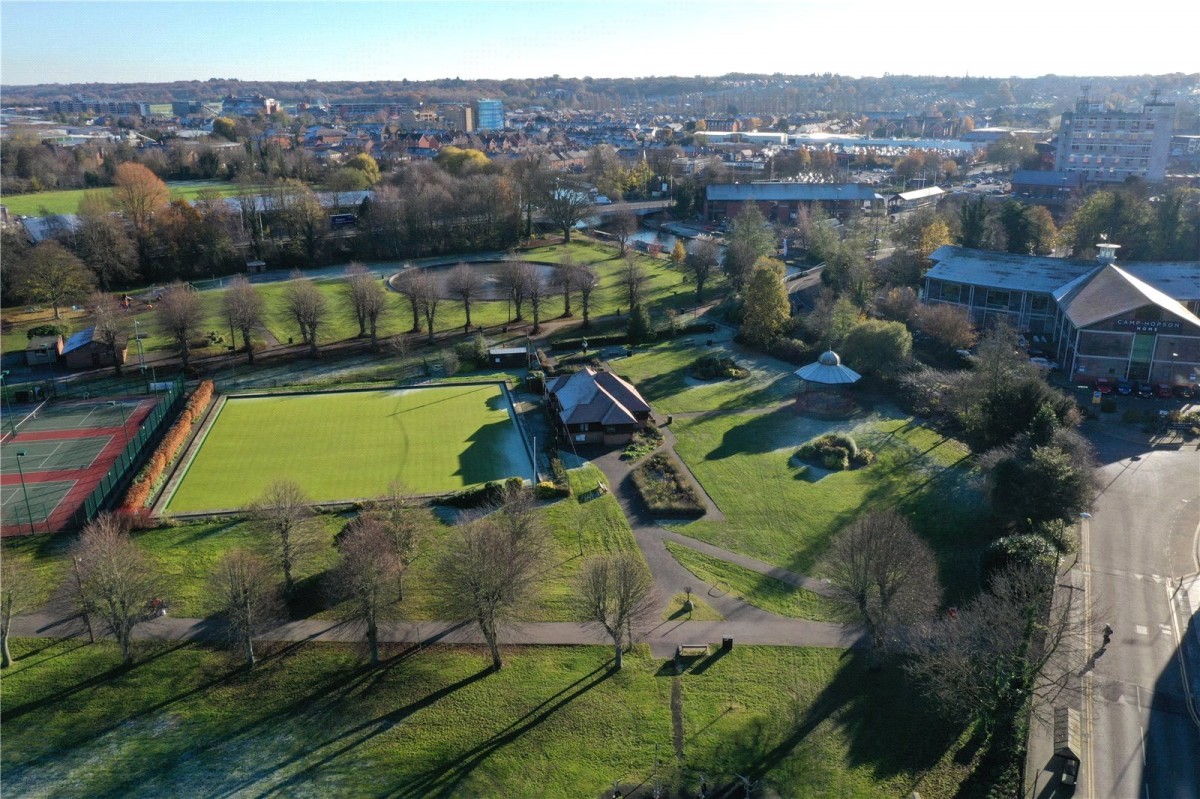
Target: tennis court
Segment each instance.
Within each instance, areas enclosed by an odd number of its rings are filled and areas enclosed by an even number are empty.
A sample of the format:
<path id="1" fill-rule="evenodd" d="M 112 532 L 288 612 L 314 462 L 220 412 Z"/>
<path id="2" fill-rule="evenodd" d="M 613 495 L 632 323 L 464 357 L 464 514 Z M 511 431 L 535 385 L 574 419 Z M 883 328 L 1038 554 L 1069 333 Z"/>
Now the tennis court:
<path id="1" fill-rule="evenodd" d="M 25 433 L 55 432 L 70 430 L 87 430 L 118 427 L 134 418 L 144 403 L 134 398 L 117 401 L 101 401 L 53 402 L 42 403 L 24 417 L 16 420 L 17 440 Z M 5 432 L 9 432 L 6 425 Z"/>
<path id="2" fill-rule="evenodd" d="M 112 435 L 75 438 L 28 440 L 19 439 L 6 443 L 0 451 L 0 474 L 12 474 L 48 471 L 79 470 L 90 468 L 95 462 L 97 457 L 112 440 Z"/>
<path id="3" fill-rule="evenodd" d="M 32 520 L 35 525 L 40 524 L 50 517 L 54 510 L 75 484 L 75 479 L 64 481 L 36 482 L 26 481 L 23 487 L 20 482 L 7 483 L 0 488 L 0 522 L 5 527 L 19 528 L 30 523 L 29 515 L 32 511 Z M 28 492 L 28 504 L 26 500 L 26 492 Z"/>

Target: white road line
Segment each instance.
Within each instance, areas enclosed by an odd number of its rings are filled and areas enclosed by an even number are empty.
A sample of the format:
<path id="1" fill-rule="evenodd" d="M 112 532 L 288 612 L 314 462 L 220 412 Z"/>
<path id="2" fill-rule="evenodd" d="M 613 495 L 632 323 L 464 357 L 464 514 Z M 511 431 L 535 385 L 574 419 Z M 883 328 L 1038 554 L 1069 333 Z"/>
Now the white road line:
<path id="1" fill-rule="evenodd" d="M 1090 639 L 1091 619 L 1091 605 L 1092 597 L 1090 583 L 1090 522 L 1086 519 L 1080 519 L 1080 561 L 1083 573 L 1084 607 L 1084 641 L 1085 651 L 1091 651 Z M 1086 743 L 1088 763 L 1095 764 L 1092 728 L 1093 710 L 1092 673 L 1090 669 L 1083 677 L 1084 698 L 1084 714 L 1083 727 Z M 1093 769 L 1089 768 L 1082 770 L 1085 776 L 1086 788 L 1083 796 L 1089 799 L 1094 796 L 1094 784 Z"/>

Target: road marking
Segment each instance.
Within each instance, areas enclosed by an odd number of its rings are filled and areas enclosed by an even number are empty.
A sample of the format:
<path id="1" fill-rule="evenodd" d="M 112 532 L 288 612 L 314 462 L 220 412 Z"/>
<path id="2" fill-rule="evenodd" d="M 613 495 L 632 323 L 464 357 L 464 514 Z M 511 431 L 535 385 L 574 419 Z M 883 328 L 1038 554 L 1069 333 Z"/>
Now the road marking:
<path id="1" fill-rule="evenodd" d="M 1139 726 L 1141 750 L 1141 755 L 1143 766 L 1144 770 L 1147 765 L 1145 738 L 1145 728 L 1141 721 L 1141 709 L 1142 707 L 1140 695 L 1140 686 L 1135 683 L 1135 689 L 1139 720 Z"/>
<path id="2" fill-rule="evenodd" d="M 1149 631 L 1147 627 L 1142 625 L 1135 625 L 1135 632 L 1140 635 L 1148 635 Z"/>
<path id="3" fill-rule="evenodd" d="M 1173 631 L 1170 625 L 1164 624 L 1160 624 L 1160 633 L 1167 635 L 1172 635 Z"/>
<path id="4" fill-rule="evenodd" d="M 1091 651 L 1090 642 L 1091 616 L 1090 563 L 1090 524 L 1088 519 L 1080 519 L 1080 561 L 1083 570 L 1084 610 L 1084 643 L 1085 651 Z M 1084 714 L 1083 727 L 1089 764 L 1095 764 L 1092 729 L 1093 707 L 1093 689 L 1092 673 L 1090 669 L 1083 679 L 1084 697 Z M 1094 793 L 1093 768 L 1084 769 L 1086 788 L 1084 796 L 1090 798 Z"/>

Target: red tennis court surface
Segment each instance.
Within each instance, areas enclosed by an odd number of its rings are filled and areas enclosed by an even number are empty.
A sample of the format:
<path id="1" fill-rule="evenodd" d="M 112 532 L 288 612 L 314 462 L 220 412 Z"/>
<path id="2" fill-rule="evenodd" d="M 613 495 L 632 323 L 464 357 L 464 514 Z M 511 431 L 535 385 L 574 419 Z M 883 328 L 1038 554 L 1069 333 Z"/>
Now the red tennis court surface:
<path id="1" fill-rule="evenodd" d="M 62 530 L 120 455 L 145 418 L 151 413 L 157 400 L 153 398 L 124 397 L 115 399 L 50 402 L 12 408 L 10 417 L 0 423 L 0 535 L 5 536 Z"/>

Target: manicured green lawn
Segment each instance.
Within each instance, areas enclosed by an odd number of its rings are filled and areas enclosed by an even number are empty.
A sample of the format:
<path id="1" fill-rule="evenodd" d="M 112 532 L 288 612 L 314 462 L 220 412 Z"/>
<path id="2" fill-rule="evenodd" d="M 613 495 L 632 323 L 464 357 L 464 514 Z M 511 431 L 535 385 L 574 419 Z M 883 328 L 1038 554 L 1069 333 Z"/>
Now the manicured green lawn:
<path id="1" fill-rule="evenodd" d="M 657 412 L 673 414 L 719 410 L 744 410 L 769 407 L 794 398 L 800 381 L 792 374 L 794 367 L 771 357 L 743 350 L 724 337 L 712 346 L 706 346 L 707 334 L 697 334 L 634 351 L 631 357 L 614 361 L 611 368 L 634 384 Z M 705 355 L 733 358 L 738 364 L 750 371 L 750 376 L 742 380 L 723 380 L 701 381 L 689 376 L 688 371 L 694 362 Z"/>
<path id="2" fill-rule="evenodd" d="M 938 555 L 942 581 L 952 599 L 975 591 L 976 559 L 987 532 L 977 523 L 983 512 L 979 478 L 963 444 L 943 437 L 906 417 L 885 413 L 850 423 L 829 422 L 797 415 L 788 407 L 765 413 L 733 413 L 674 420 L 678 451 L 726 517 L 726 522 L 698 521 L 679 528 L 682 533 L 806 574 L 812 573 L 833 534 L 866 511 L 895 507 L 907 514 Z M 798 445 L 831 430 L 851 431 L 860 445 L 875 450 L 878 459 L 870 467 L 825 475 L 817 480 L 814 472 L 791 459 Z"/>
<path id="3" fill-rule="evenodd" d="M 5 196 L 0 201 L 8 207 L 10 214 L 30 216 L 41 216 L 44 208 L 52 214 L 77 214 L 80 202 L 86 193 L 92 192 L 105 196 L 111 194 L 111 188 L 64 190 Z M 238 192 L 239 187 L 229 182 L 218 180 L 198 180 L 196 181 L 175 181 L 167 183 L 172 199 L 195 200 L 202 191 L 214 191 L 221 196 L 230 196 Z"/>
<path id="4" fill-rule="evenodd" d="M 732 594 L 755 606 L 779 615 L 821 621 L 838 621 L 843 619 L 836 602 L 806 589 L 793 586 L 768 576 L 757 573 L 732 563 L 711 557 L 685 546 L 667 542 L 667 548 L 682 565 L 714 589 Z M 696 592 L 702 595 L 704 591 L 697 587 Z"/>
<path id="5" fill-rule="evenodd" d="M 931 718 L 912 702 L 894 670 L 871 671 L 841 651 L 744 647 L 705 659 L 679 678 L 640 648 L 626 657 L 624 671 L 611 674 L 607 647 L 525 647 L 508 649 L 503 671 L 492 674 L 484 652 L 436 647 L 399 657 L 392 649 L 381 669 L 367 670 L 353 647 L 308 643 L 276 652 L 247 674 L 227 654 L 196 645 L 142 644 L 134 667 L 123 671 L 114 645 L 22 639 L 14 641 L 15 666 L 6 673 L 0 706 L 4 717 L 3 765 L 6 794 L 129 797 L 182 796 L 473 796 L 537 797 L 598 796 L 616 781 L 631 788 L 653 777 L 656 753 L 663 786 L 693 795 L 704 772 L 711 787 L 731 785 L 737 773 L 761 780 L 765 794 L 786 797 L 895 797 L 917 790 L 925 797 L 951 797 L 969 770 L 970 752 L 962 750 L 960 730 Z M 678 679 L 678 748 L 673 745 L 672 684 Z"/>
<path id="6" fill-rule="evenodd" d="M 168 507 L 172 513 L 242 507 L 258 497 L 274 479 L 295 480 L 315 502 L 373 497 L 384 493 L 390 483 L 397 481 L 414 493 L 442 493 L 469 485 L 529 473 L 528 459 L 500 388 L 493 385 L 463 385 L 383 391 L 230 398 L 225 404 Z"/>

